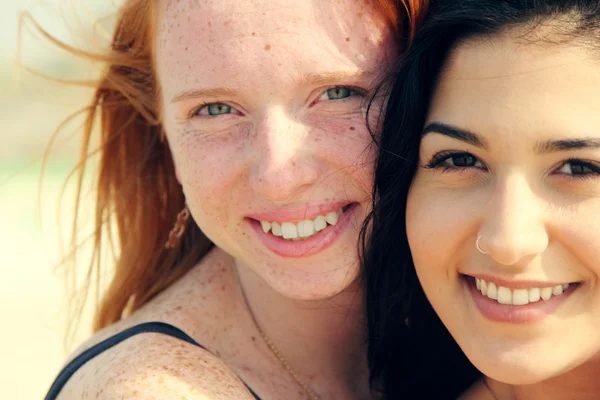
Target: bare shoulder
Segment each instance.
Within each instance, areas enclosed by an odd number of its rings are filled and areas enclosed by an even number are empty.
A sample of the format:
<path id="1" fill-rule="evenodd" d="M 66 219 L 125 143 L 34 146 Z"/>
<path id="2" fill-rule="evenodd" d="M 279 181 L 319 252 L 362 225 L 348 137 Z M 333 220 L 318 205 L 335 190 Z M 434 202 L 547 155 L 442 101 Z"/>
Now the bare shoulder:
<path id="1" fill-rule="evenodd" d="M 145 333 L 132 336 L 88 361 L 71 377 L 57 400 L 83 399 L 117 399 L 121 398 L 150 399 L 253 399 L 243 383 L 219 357 L 224 351 L 237 351 L 237 340 L 228 340 L 224 346 L 219 341 L 220 333 L 231 330 L 230 325 L 233 318 L 227 318 L 230 308 L 224 299 L 231 299 L 229 270 L 224 256 L 213 251 L 195 268 L 131 316 L 96 333 L 75 351 L 75 355 L 137 324 L 153 321 L 164 321 L 181 329 L 200 343 L 209 348 L 211 352 L 176 338 L 158 333 Z"/>
<path id="2" fill-rule="evenodd" d="M 131 337 L 92 359 L 79 369 L 71 378 L 60 393 L 58 400 L 85 399 L 113 399 L 124 398 L 147 399 L 228 399 L 254 399 L 245 386 L 223 362 L 203 349 L 172 337 L 154 333 L 145 333 Z M 99 341 L 96 337 L 89 341 Z"/>

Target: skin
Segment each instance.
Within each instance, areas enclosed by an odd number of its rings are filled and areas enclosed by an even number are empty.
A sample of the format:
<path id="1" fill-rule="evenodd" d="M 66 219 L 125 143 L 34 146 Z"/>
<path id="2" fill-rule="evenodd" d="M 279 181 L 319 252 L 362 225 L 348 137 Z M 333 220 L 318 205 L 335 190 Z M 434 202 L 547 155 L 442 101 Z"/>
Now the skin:
<path id="1" fill-rule="evenodd" d="M 235 258 L 238 268 L 250 270 L 282 295 L 299 299 L 321 299 L 336 295 L 356 278 L 358 265 L 356 255 L 357 230 L 349 229 L 335 247 L 313 256 L 287 260 L 267 250 L 244 219 L 249 215 L 278 209 L 303 208 L 310 205 L 346 201 L 361 203 L 355 219 L 360 223 L 368 213 L 372 171 L 371 137 L 364 122 L 363 91 L 371 89 L 383 58 L 384 22 L 380 19 L 358 17 L 360 7 L 353 1 L 335 2 L 267 2 L 209 1 L 199 6 L 184 2 L 161 9 L 157 40 L 156 64 L 162 91 L 162 106 L 167 137 L 174 156 L 178 177 L 195 221 L 213 242 Z M 329 100 L 326 91 L 333 87 L 356 87 L 356 92 L 341 100 Z M 208 107 L 198 110 L 205 103 L 225 105 L 228 114 L 210 116 Z M 172 99 L 194 90 L 228 92 L 193 96 L 180 101 Z M 232 15 L 241 17 L 232 22 Z"/>
<path id="2" fill-rule="evenodd" d="M 411 186 L 406 213 L 408 237 L 418 276 L 431 304 L 469 359 L 486 377 L 496 399 L 596 399 L 600 389 L 597 375 L 600 365 L 600 294 L 598 287 L 600 248 L 600 148 L 583 148 L 540 153 L 535 150 L 540 141 L 582 139 L 600 140 L 600 97 L 600 69 L 596 51 L 573 43 L 552 45 L 545 41 L 525 42 L 514 39 L 522 32 L 510 31 L 486 40 L 471 40 L 455 48 L 435 93 L 426 125 L 435 122 L 451 125 L 476 134 L 485 148 L 434 132 L 424 135 L 420 150 L 420 167 Z M 484 317 L 476 306 L 462 274 L 487 274 L 510 281 L 581 282 L 578 288 L 551 314 L 541 320 L 528 323 L 495 322 Z M 424 168 L 436 154 L 448 151 L 468 153 L 474 157 L 472 162 L 457 167 L 458 158 L 449 155 L 438 168 Z M 481 382 L 463 397 L 470 399 L 494 398 Z M 584 161 L 590 168 L 585 174 L 573 175 L 574 169 Z M 489 254 L 480 254 L 475 245 L 478 235 L 483 235 L 479 245 Z"/>
<path id="3" fill-rule="evenodd" d="M 157 320 L 173 323 L 209 349 L 210 353 L 170 338 L 150 334 L 132 338 L 88 362 L 71 380 L 59 398 L 81 398 L 83 391 L 90 398 L 166 397 L 177 395 L 192 399 L 250 399 L 238 376 L 264 399 L 304 399 L 308 397 L 262 341 L 251 314 L 298 374 L 320 398 L 370 399 L 364 332 L 364 314 L 360 284 L 355 281 L 358 273 L 357 241 L 360 224 L 369 211 L 374 150 L 365 122 L 363 102 L 396 47 L 386 23 L 369 2 L 355 0 L 302 2 L 286 0 L 160 2 L 156 38 L 155 63 L 161 90 L 161 108 L 167 140 L 174 158 L 176 171 L 194 220 L 217 246 L 196 268 L 132 316 L 98 333 L 76 353 L 127 327 L 143 321 Z M 249 214 L 342 201 L 358 203 L 352 222 L 334 244 L 315 255 L 285 259 L 266 248 L 245 220 Z M 337 86 L 347 95 L 332 99 L 326 91 Z"/>

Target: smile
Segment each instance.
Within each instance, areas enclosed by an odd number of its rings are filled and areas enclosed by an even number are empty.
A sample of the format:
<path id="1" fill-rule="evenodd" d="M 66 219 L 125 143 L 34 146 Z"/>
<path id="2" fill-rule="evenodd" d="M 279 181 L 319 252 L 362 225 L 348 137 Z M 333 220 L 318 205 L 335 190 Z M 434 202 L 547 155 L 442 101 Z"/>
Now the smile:
<path id="1" fill-rule="evenodd" d="M 355 218 L 355 214 L 359 207 L 358 203 L 347 203 L 322 207 L 318 206 L 311 209 L 303 209 L 291 211 L 276 211 L 272 213 L 247 217 L 257 235 L 259 240 L 270 250 L 281 257 L 304 257 L 316 254 L 335 243 L 346 231 L 348 227 L 354 226 L 351 222 Z"/>
<path id="2" fill-rule="evenodd" d="M 507 281 L 490 277 L 485 278 L 462 275 L 462 279 L 465 289 L 469 292 L 477 308 L 484 317 L 492 321 L 513 324 L 532 323 L 543 319 L 554 312 L 576 291 L 581 287 L 581 282 L 567 282 L 563 283 L 553 282 L 531 281 L 527 282 L 521 281 Z"/>
<path id="3" fill-rule="evenodd" d="M 507 305 L 525 305 L 542 300 L 547 301 L 553 296 L 561 296 L 569 287 L 569 283 L 562 284 L 544 287 L 537 287 L 517 289 L 510 289 L 506 287 L 497 285 L 493 282 L 489 282 L 483 279 L 475 278 L 476 288 L 480 291 L 482 295 L 496 301 L 500 304 Z"/>
<path id="4" fill-rule="evenodd" d="M 289 222 L 279 222 L 259 221 L 265 234 L 271 232 L 273 236 L 281 237 L 286 240 L 305 240 L 315 235 L 319 232 L 325 229 L 330 225 L 335 226 L 338 222 L 346 207 L 345 207 L 337 211 L 333 211 L 324 215 L 320 215 L 311 220 L 302 220 L 297 223 Z"/>

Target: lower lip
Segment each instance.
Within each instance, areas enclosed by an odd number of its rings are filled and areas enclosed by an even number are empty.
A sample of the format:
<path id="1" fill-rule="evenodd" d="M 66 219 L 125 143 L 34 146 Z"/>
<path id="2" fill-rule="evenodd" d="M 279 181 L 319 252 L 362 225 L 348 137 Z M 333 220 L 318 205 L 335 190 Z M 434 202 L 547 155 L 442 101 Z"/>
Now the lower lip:
<path id="1" fill-rule="evenodd" d="M 324 250 L 336 242 L 343 234 L 351 221 L 358 204 L 355 203 L 347 207 L 340 217 L 336 225 L 330 225 L 310 238 L 295 241 L 291 240 L 287 240 L 276 236 L 271 233 L 265 233 L 259 221 L 249 219 L 249 222 L 257 233 L 259 238 L 262 242 L 269 250 L 278 255 L 284 257 L 295 258 L 311 256 Z"/>
<path id="2" fill-rule="evenodd" d="M 468 277 L 463 277 L 463 281 L 470 291 L 476 306 L 487 319 L 497 322 L 519 324 L 533 323 L 541 320 L 555 311 L 579 285 L 571 284 L 563 294 L 558 296 L 553 296 L 548 300 L 539 299 L 539 301 L 525 305 L 504 305 L 482 294 L 476 287 L 474 278 Z"/>

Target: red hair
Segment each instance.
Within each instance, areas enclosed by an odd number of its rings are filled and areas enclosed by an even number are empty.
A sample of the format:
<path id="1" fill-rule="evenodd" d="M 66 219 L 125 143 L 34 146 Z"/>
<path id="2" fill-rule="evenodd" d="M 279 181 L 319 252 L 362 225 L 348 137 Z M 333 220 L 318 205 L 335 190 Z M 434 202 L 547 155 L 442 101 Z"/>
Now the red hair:
<path id="1" fill-rule="evenodd" d="M 153 66 L 153 51 L 154 23 L 157 12 L 154 1 L 140 0 L 127 0 L 118 12 L 116 26 L 109 51 L 102 55 L 86 53 L 55 40 L 40 27 L 35 25 L 53 43 L 74 54 L 102 62 L 106 65 L 103 75 L 97 83 L 92 101 L 83 111 L 86 117 L 77 176 L 76 210 L 73 231 L 77 232 L 79 216 L 85 210 L 80 201 L 84 172 L 92 155 L 99 155 L 95 205 L 95 229 L 93 235 L 93 254 L 88 267 L 86 288 L 104 274 L 102 257 L 108 248 L 114 259 L 114 274 L 110 283 L 96 305 L 94 329 L 98 330 L 119 320 L 143 305 L 191 269 L 213 246 L 195 224 L 189 224 L 180 247 L 166 250 L 164 245 L 178 213 L 184 206 L 183 192 L 175 176 L 173 162 L 168 146 L 160 140 L 163 134 L 158 105 L 159 90 Z M 377 5 L 395 29 L 404 45 L 412 38 L 429 1 L 376 0 Z M 95 149 L 91 146 L 95 133 L 99 133 L 99 147 Z M 77 251 L 79 243 L 74 233 L 72 241 L 73 253 Z M 80 303 L 75 302 L 70 304 L 77 315 L 81 310 Z"/>

